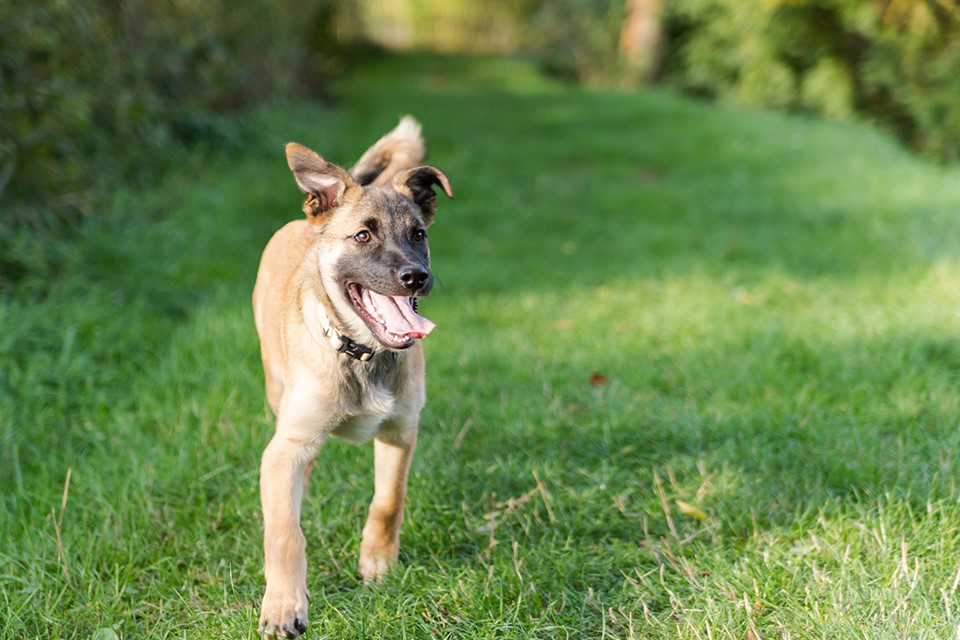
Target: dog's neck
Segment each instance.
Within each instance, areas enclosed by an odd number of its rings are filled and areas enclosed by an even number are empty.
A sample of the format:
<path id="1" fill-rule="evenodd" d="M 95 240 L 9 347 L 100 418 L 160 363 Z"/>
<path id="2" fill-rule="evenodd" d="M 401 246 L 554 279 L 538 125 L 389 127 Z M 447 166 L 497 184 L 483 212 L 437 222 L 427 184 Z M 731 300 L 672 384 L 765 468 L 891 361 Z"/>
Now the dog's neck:
<path id="1" fill-rule="evenodd" d="M 326 342 L 336 351 L 347 355 L 361 362 L 369 361 L 376 353 L 376 349 L 361 344 L 353 340 L 336 329 L 327 313 L 324 300 L 329 300 L 324 292 L 316 292 L 320 295 L 308 294 L 307 299 L 302 301 L 306 323 L 315 340 L 319 342 Z"/>

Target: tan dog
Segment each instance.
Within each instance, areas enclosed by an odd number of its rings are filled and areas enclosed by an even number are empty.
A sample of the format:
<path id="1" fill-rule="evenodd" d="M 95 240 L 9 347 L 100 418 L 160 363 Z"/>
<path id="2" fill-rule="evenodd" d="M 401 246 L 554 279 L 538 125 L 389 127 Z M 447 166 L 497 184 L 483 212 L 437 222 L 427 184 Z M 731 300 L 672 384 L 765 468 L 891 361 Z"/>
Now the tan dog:
<path id="1" fill-rule="evenodd" d="M 408 117 L 367 151 L 349 173 L 302 146 L 291 142 L 286 149 L 287 161 L 300 188 L 307 194 L 304 209 L 308 219 L 288 223 L 274 235 L 264 250 L 253 295 L 255 321 L 260 340 L 268 403 L 276 416 L 276 433 L 264 451 L 261 468 L 261 499 L 263 511 L 266 586 L 259 627 L 266 636 L 298 637 L 307 627 L 306 543 L 299 524 L 301 502 L 312 462 L 331 434 L 357 443 L 375 439 L 375 491 L 362 534 L 359 569 L 364 580 L 377 580 L 397 558 L 408 470 L 417 438 L 419 413 L 425 401 L 424 358 L 420 341 L 435 325 L 416 313 L 416 299 L 429 293 L 433 284 L 426 233 L 436 211 L 434 184 L 453 197 L 447 177 L 435 167 L 417 165 L 425 154 L 419 123 Z"/>

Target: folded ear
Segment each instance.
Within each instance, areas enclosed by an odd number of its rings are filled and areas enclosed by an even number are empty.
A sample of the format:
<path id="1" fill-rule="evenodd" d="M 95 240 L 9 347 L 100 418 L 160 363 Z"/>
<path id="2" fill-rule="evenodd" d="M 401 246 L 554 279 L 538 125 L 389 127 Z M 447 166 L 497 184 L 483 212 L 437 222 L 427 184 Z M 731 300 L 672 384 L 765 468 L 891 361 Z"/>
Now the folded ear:
<path id="1" fill-rule="evenodd" d="M 325 160 L 315 152 L 299 144 L 291 142 L 286 145 L 286 155 L 288 164 L 300 189 L 308 195 L 303 206 L 304 212 L 310 217 L 315 217 L 340 205 L 345 191 L 356 184 L 345 170 Z"/>
<path id="2" fill-rule="evenodd" d="M 421 132 L 421 125 L 410 115 L 403 117 L 395 128 L 383 136 L 365 152 L 349 172 L 359 184 L 377 186 L 388 184 L 397 172 L 417 165 L 423 161 L 426 152 Z"/>
<path id="3" fill-rule="evenodd" d="M 392 182 L 393 188 L 399 192 L 408 194 L 420 208 L 427 223 L 431 223 L 436 209 L 436 195 L 433 189 L 433 185 L 439 185 L 448 198 L 453 198 L 453 193 L 448 179 L 443 172 L 433 166 L 418 166 L 400 173 L 395 176 Z"/>

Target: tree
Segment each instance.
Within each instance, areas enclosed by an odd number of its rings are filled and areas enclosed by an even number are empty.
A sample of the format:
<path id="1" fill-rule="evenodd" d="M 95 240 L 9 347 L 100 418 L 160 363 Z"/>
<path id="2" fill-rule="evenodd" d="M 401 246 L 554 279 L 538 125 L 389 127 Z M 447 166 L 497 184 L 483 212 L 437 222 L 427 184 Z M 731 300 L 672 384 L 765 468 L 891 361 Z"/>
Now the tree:
<path id="1" fill-rule="evenodd" d="M 652 79 L 658 71 L 662 36 L 661 27 L 661 16 L 663 8 L 663 0 L 626 0 L 625 15 L 622 25 L 619 42 L 619 52 L 627 68 L 627 72 L 636 79 L 647 81 Z"/>

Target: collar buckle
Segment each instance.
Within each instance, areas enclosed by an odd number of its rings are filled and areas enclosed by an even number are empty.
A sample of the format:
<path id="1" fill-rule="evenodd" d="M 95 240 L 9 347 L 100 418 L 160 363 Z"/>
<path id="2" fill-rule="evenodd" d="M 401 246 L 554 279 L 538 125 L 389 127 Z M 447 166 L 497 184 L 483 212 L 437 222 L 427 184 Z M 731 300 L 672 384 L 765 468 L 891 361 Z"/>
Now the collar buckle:
<path id="1" fill-rule="evenodd" d="M 353 358 L 363 362 L 370 360 L 374 354 L 374 350 L 370 348 L 355 342 L 346 336 L 341 334 L 339 337 L 340 343 L 335 347 L 338 352 L 347 354 Z"/>
<path id="2" fill-rule="evenodd" d="M 375 349 L 358 343 L 333 328 L 329 319 L 323 309 L 318 304 L 317 309 L 323 337 L 327 340 L 332 348 L 339 353 L 343 353 L 357 360 L 364 362 L 369 361 L 375 353 Z"/>

